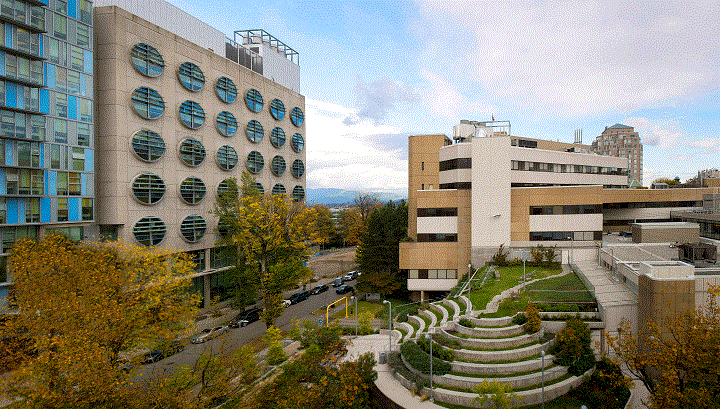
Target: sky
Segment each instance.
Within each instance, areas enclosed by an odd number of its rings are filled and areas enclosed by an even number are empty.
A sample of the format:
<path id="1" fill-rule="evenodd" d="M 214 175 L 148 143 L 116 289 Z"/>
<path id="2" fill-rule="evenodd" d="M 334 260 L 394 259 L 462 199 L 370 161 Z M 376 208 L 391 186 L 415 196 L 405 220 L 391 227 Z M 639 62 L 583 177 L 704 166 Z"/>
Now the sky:
<path id="1" fill-rule="evenodd" d="M 174 4 L 230 36 L 234 30 L 262 28 L 300 53 L 301 92 L 306 98 L 307 187 L 391 193 L 407 197 L 407 135 L 438 133 L 452 136 L 452 127 L 462 120 L 510 120 L 513 135 L 573 142 L 575 129 L 583 129 L 583 142 L 589 144 L 607 126 L 620 123 L 636 127 L 644 145 L 644 185 L 659 177 L 689 179 L 701 169 L 720 168 L 720 1 L 503 2 L 499 1 L 448 2 L 418 1 L 303 1 L 171 0 Z"/>

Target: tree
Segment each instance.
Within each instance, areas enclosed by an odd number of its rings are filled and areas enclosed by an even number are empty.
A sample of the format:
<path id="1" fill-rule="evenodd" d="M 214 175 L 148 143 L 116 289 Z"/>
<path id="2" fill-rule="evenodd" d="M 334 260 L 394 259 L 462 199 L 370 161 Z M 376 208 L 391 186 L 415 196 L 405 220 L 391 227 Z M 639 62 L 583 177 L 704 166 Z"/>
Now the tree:
<path id="1" fill-rule="evenodd" d="M 518 397 L 513 391 L 510 384 L 496 381 L 490 382 L 486 380 L 474 387 L 473 391 L 479 395 L 473 401 L 479 401 L 483 406 L 488 400 L 497 409 L 507 409 L 515 407 L 514 401 L 516 401 Z"/>
<path id="2" fill-rule="evenodd" d="M 327 244 L 330 240 L 333 237 L 337 234 L 335 224 L 332 217 L 332 213 L 328 207 L 321 205 L 316 205 L 311 208 L 315 211 L 316 217 L 316 227 L 317 235 L 316 242 L 322 246 Z"/>
<path id="3" fill-rule="evenodd" d="M 711 286 L 708 291 L 711 295 L 706 306 L 689 315 L 675 317 L 659 324 L 649 323 L 645 326 L 646 332 L 639 336 L 631 334 L 629 323 L 624 322 L 617 337 L 608 335 L 608 342 L 615 352 L 620 363 L 626 365 L 632 375 L 641 380 L 651 393 L 652 408 L 717 408 L 717 396 L 720 396 L 720 307 L 717 302 L 717 298 L 720 293 L 720 287 Z"/>
<path id="4" fill-rule="evenodd" d="M 593 352 L 591 348 L 591 338 L 589 326 L 584 322 L 578 318 L 572 318 L 566 322 L 566 327 L 557 333 L 555 345 L 552 348 L 551 352 L 555 355 L 555 363 L 569 367 L 568 372 L 573 375 L 579 376 L 592 367 L 595 361 Z"/>
<path id="5" fill-rule="evenodd" d="M 533 303 L 528 303 L 528 305 L 525 314 L 526 320 L 527 320 L 524 326 L 525 331 L 532 334 L 540 330 L 541 328 L 541 321 L 538 310 Z"/>
<path id="6" fill-rule="evenodd" d="M 388 295 L 402 287 L 402 278 L 399 274 L 399 243 L 407 234 L 407 206 L 404 201 L 397 205 L 392 202 L 373 210 L 368 217 L 366 223 L 366 228 L 362 236 L 361 242 L 356 254 L 356 262 L 363 273 L 358 279 L 358 288 L 363 291 L 374 292 Z"/>
<path id="7" fill-rule="evenodd" d="M 230 194 L 221 195 L 216 203 L 213 211 L 219 220 L 219 229 L 224 235 L 221 244 L 231 245 L 236 249 L 238 264 L 242 263 L 241 268 L 250 268 L 257 272 L 260 290 L 266 307 L 263 316 L 267 326 L 271 326 L 282 311 L 277 307 L 279 294 L 290 283 L 296 283 L 299 279 L 308 274 L 308 270 L 300 265 L 307 257 L 306 250 L 308 242 L 317 242 L 319 235 L 317 225 L 317 212 L 298 203 L 291 203 L 285 195 L 264 196 L 255 187 L 254 179 L 244 172 L 241 179 L 244 184 L 239 189 L 234 180 L 230 180 L 228 192 L 238 191 L 243 193 L 242 197 Z"/>
<path id="8" fill-rule="evenodd" d="M 367 193 L 360 193 L 355 197 L 354 202 L 355 206 L 359 212 L 362 222 L 365 223 L 371 211 L 379 205 L 379 203 L 376 195 Z"/>
<path id="9" fill-rule="evenodd" d="M 32 354 L 25 355 L 19 368 L 11 376 L 4 379 L 0 388 L 4 397 L 18 398 L 17 407 L 86 407 L 101 408 L 126 406 L 131 400 L 130 375 L 121 371 L 118 359 L 120 352 L 174 340 L 190 320 L 199 298 L 187 291 L 194 265 L 185 254 L 173 254 L 153 248 L 148 249 L 113 243 L 76 243 L 58 234 L 39 241 L 24 239 L 15 243 L 9 262 L 15 283 L 14 298 L 18 314 L 0 324 L 0 340 L 22 334 L 32 345 Z"/>
<path id="10" fill-rule="evenodd" d="M 343 239 L 349 244 L 356 245 L 360 243 L 360 239 L 364 229 L 364 221 L 358 209 L 353 207 L 342 210 L 339 215 L 339 223 L 338 232 Z"/>
<path id="11" fill-rule="evenodd" d="M 530 250 L 531 256 L 533 260 L 533 263 L 537 265 L 541 265 L 542 264 L 544 259 L 545 259 L 545 247 L 542 245 L 538 245 Z"/>
<path id="12" fill-rule="evenodd" d="M 665 183 L 672 186 L 677 185 L 680 183 L 680 179 L 677 175 L 674 179 L 666 178 L 658 178 L 653 181 L 653 183 Z"/>

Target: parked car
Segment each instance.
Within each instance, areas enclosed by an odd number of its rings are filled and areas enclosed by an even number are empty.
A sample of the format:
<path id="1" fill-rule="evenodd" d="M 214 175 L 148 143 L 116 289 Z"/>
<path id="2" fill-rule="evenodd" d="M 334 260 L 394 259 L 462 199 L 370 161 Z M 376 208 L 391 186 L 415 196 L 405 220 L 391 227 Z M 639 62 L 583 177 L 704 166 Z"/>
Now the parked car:
<path id="1" fill-rule="evenodd" d="M 357 278 L 358 274 L 358 272 L 356 271 L 350 271 L 343 276 L 343 281 L 351 281 Z"/>
<path id="2" fill-rule="evenodd" d="M 163 346 L 159 347 L 147 353 L 143 357 L 142 364 L 150 364 L 161 360 L 184 350 L 184 345 L 179 341 L 173 341 Z M 131 364 L 126 372 L 130 372 L 128 371 L 132 368 Z M 125 364 L 121 369 L 125 370 Z M 129 365 L 129 361 L 127 364 Z"/>
<path id="3" fill-rule="evenodd" d="M 147 353 L 143 356 L 143 360 L 140 362 L 143 364 L 150 364 L 159 361 L 164 358 L 163 351 L 159 349 L 157 349 Z"/>
<path id="4" fill-rule="evenodd" d="M 316 295 L 326 291 L 329 289 L 329 286 L 324 284 L 322 285 L 317 286 L 310 290 L 310 294 L 312 295 Z"/>
<path id="5" fill-rule="evenodd" d="M 286 306 L 288 301 L 290 306 L 291 305 L 296 304 L 305 300 L 311 295 L 308 291 L 302 291 L 291 295 L 288 299 L 284 300 L 286 301 Z"/>
<path id="6" fill-rule="evenodd" d="M 342 285 L 343 283 L 343 276 L 335 278 L 332 285 L 334 286 L 332 287 L 338 287 Z"/>
<path id="7" fill-rule="evenodd" d="M 227 326 L 220 326 L 210 329 L 204 329 L 199 333 L 192 339 L 192 343 L 203 343 L 214 338 L 223 334 L 227 333 L 229 329 Z"/>
<path id="8" fill-rule="evenodd" d="M 183 351 L 185 347 L 185 345 L 179 341 L 175 340 L 177 341 L 173 341 L 164 348 L 164 357 L 167 357 Z"/>
<path id="9" fill-rule="evenodd" d="M 339 294 L 345 294 L 350 292 L 354 293 L 354 289 L 352 286 L 346 285 L 342 285 L 336 289 L 336 293 Z"/>
<path id="10" fill-rule="evenodd" d="M 233 328 L 243 327 L 255 321 L 259 320 L 262 309 L 255 307 L 244 311 L 240 312 L 234 319 L 230 321 L 229 326 Z"/>

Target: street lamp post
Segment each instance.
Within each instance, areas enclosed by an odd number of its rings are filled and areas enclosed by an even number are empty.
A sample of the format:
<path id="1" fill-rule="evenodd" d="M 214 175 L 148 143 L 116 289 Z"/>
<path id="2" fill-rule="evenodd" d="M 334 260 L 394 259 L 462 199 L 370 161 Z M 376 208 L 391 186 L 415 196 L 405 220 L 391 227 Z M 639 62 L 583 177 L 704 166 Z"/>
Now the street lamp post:
<path id="1" fill-rule="evenodd" d="M 433 343 L 432 334 L 428 333 L 425 335 L 426 339 L 429 339 L 430 347 L 430 400 L 432 403 L 433 399 Z"/>
<path id="2" fill-rule="evenodd" d="M 392 306 L 391 302 L 387 300 L 383 300 L 383 304 L 387 304 L 389 305 L 388 336 L 388 341 L 389 339 L 388 346 L 388 354 L 391 352 L 392 348 L 391 346 L 392 342 L 391 335 L 392 337 Z"/>
<path id="3" fill-rule="evenodd" d="M 545 402 L 544 383 L 544 362 L 545 352 L 543 349 L 541 352 L 541 358 L 542 378 L 542 409 L 546 408 L 545 407 Z"/>
<path id="4" fill-rule="evenodd" d="M 358 321 L 357 302 L 357 297 L 353 295 L 353 296 L 350 297 L 355 301 L 354 312 L 355 310 L 355 335 L 357 339 L 358 333 Z"/>

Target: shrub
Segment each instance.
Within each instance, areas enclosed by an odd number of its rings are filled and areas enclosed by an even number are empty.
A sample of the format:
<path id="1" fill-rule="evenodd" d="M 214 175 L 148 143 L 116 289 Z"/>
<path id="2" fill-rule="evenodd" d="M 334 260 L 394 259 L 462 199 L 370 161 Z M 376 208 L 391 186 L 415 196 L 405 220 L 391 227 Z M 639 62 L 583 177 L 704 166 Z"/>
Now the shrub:
<path id="1" fill-rule="evenodd" d="M 358 318 L 358 330 L 360 334 L 365 335 L 373 333 L 373 329 L 371 323 L 371 321 L 374 317 L 373 313 L 367 311 L 360 314 Z"/>
<path id="2" fill-rule="evenodd" d="M 541 329 L 541 320 L 539 315 L 538 310 L 533 303 L 528 303 L 528 305 L 525 313 L 526 321 L 527 321 L 524 325 L 524 330 L 528 333 L 535 333 Z"/>
<path id="3" fill-rule="evenodd" d="M 619 366 L 607 358 L 604 358 L 596 363 L 596 370 L 591 376 L 588 382 L 583 383 L 580 387 L 570 393 L 571 396 L 575 397 L 590 407 L 602 409 L 623 409 L 630 395 L 629 387 L 630 383 L 628 379 L 623 376 Z"/>
<path id="4" fill-rule="evenodd" d="M 429 354 L 425 353 L 417 343 L 410 341 L 411 342 L 406 342 L 401 345 L 401 353 L 409 364 L 422 373 L 430 373 L 430 358 Z M 451 370 L 451 365 L 447 362 L 433 357 L 433 375 L 443 375 L 449 373 Z"/>
<path id="5" fill-rule="evenodd" d="M 561 330 L 557 335 L 555 344 L 551 351 L 555 356 L 555 363 L 569 367 L 568 372 L 573 375 L 579 376 L 589 369 L 594 365 L 594 355 L 590 347 L 591 339 L 589 326 L 584 322 L 575 317 L 567 321 L 566 327 Z"/>
<path id="6" fill-rule="evenodd" d="M 439 359 L 446 361 L 453 361 L 454 357 L 453 353 L 440 345 L 436 342 L 434 342 L 432 352 L 433 356 Z M 417 339 L 417 343 L 423 351 L 429 354 L 430 352 L 430 340 L 423 338 Z"/>
<path id="7" fill-rule="evenodd" d="M 547 265 L 552 265 L 555 261 L 556 256 L 557 254 L 556 250 L 556 246 L 552 246 L 554 247 L 548 247 L 544 248 L 544 254 L 543 254 L 546 266 Z"/>
<path id="8" fill-rule="evenodd" d="M 404 364 L 402 360 L 400 352 L 394 351 L 389 354 L 388 361 L 390 367 L 408 380 L 414 383 L 417 389 L 419 390 L 430 386 L 429 379 L 419 376 L 409 370 Z"/>
<path id="9" fill-rule="evenodd" d="M 507 255 L 508 257 L 508 252 L 504 250 L 504 244 L 501 244 L 499 248 L 497 253 L 492 257 L 492 264 L 499 266 L 507 266 L 508 264 Z"/>
<path id="10" fill-rule="evenodd" d="M 472 328 L 474 327 L 473 323 L 467 318 L 464 317 L 459 319 L 458 324 L 465 327 Z"/>
<path id="11" fill-rule="evenodd" d="M 512 320 L 512 323 L 516 325 L 523 325 L 527 322 L 527 318 L 525 314 L 523 313 L 519 313 L 515 315 Z"/>
<path id="12" fill-rule="evenodd" d="M 536 247 L 531 249 L 530 252 L 531 256 L 533 260 L 533 264 L 537 265 L 541 265 L 545 257 L 545 250 L 544 246 L 540 245 Z"/>
<path id="13" fill-rule="evenodd" d="M 460 347 L 460 343 L 457 340 L 446 337 L 438 334 L 434 336 L 434 339 L 440 344 L 447 347 L 451 348 L 456 349 Z"/>

